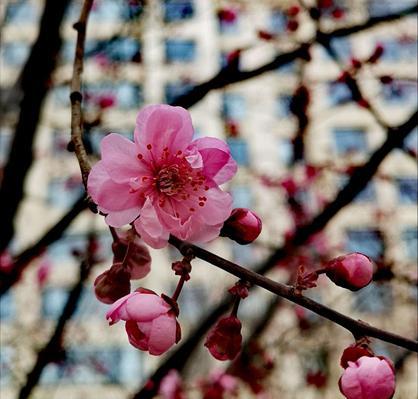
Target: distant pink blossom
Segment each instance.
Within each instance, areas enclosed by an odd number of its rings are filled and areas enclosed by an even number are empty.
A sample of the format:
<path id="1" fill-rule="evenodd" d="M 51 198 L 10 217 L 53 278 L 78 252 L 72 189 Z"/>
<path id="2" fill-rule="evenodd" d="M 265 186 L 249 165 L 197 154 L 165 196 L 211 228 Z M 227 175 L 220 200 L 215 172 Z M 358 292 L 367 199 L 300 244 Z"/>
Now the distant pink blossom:
<path id="1" fill-rule="evenodd" d="M 50 261 L 47 259 L 43 259 L 39 266 L 38 267 L 36 276 L 38 285 L 41 288 L 46 284 L 48 279 L 50 275 L 51 269 L 52 266 Z"/>
<path id="2" fill-rule="evenodd" d="M 176 319 L 175 313 L 171 306 L 162 298 L 153 292 L 145 289 L 141 288 L 121 298 L 113 304 L 107 313 L 106 317 L 111 325 L 121 320 L 126 321 L 125 327 L 128 335 L 129 342 L 135 347 L 143 351 L 147 351 L 152 355 L 160 355 L 170 349 L 180 338 L 180 327 Z"/>
<path id="3" fill-rule="evenodd" d="M 371 282 L 373 275 L 373 264 L 367 256 L 360 253 L 352 253 L 335 258 L 324 267 L 327 269 L 326 275 L 337 285 L 354 291 L 356 291 L 366 286 Z"/>
<path id="4" fill-rule="evenodd" d="M 93 167 L 88 180 L 88 192 L 103 213 L 107 214 L 106 223 L 117 228 L 132 222 L 145 242 L 156 249 L 165 246 L 171 233 L 181 239 L 195 242 L 207 242 L 217 237 L 224 222 L 230 215 L 232 208 L 232 200 L 229 194 L 221 190 L 218 186 L 231 179 L 236 172 L 237 166 L 231 156 L 227 145 L 222 141 L 212 137 L 205 137 L 192 141 L 193 127 L 189 113 L 184 108 L 165 105 L 151 105 L 142 109 L 137 116 L 133 142 L 120 135 L 112 133 L 103 139 L 101 145 L 102 160 Z"/>
<path id="5" fill-rule="evenodd" d="M 159 389 L 159 393 L 163 399 L 185 399 L 185 397 L 182 386 L 182 381 L 180 376 L 176 369 L 171 369 L 167 374 L 161 381 Z"/>
<path id="6" fill-rule="evenodd" d="M 389 399 L 393 397 L 395 390 L 395 373 L 391 361 L 383 357 L 373 357 L 363 356 L 354 362 L 348 361 L 348 365 L 340 379 L 339 384 L 341 393 L 348 399 Z"/>

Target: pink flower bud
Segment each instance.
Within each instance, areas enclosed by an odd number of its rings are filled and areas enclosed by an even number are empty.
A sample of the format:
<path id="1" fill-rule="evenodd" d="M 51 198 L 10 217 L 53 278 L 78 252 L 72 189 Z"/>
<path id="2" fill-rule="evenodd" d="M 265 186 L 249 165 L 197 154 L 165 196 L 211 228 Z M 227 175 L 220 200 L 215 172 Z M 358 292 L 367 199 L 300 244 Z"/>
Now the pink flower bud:
<path id="1" fill-rule="evenodd" d="M 389 399 L 393 397 L 395 390 L 395 374 L 393 366 L 390 360 L 384 357 L 373 357 L 363 356 L 355 362 L 348 361 L 348 366 L 343 373 L 339 381 L 339 387 L 342 394 L 348 399 Z"/>
<path id="2" fill-rule="evenodd" d="M 262 223 L 259 217 L 255 213 L 248 209 L 244 208 L 234 208 L 230 217 L 226 221 L 221 231 L 221 235 L 228 237 L 242 245 L 248 244 L 254 241 L 260 235 L 262 228 Z"/>
<path id="3" fill-rule="evenodd" d="M 106 304 L 112 304 L 120 298 L 130 293 L 130 272 L 120 263 L 116 263 L 111 266 L 111 268 L 98 276 L 94 283 L 95 294 L 98 300 Z"/>
<path id="4" fill-rule="evenodd" d="M 110 324 L 114 324 L 121 320 L 126 321 L 125 326 L 129 341 L 133 346 L 143 351 L 147 351 L 152 355 L 160 355 L 170 349 L 172 345 L 178 342 L 180 338 L 181 331 L 174 312 L 169 304 L 162 298 L 153 292 L 145 289 L 139 289 L 121 298 L 112 305 L 106 316 Z"/>
<path id="5" fill-rule="evenodd" d="M 327 269 L 326 274 L 336 285 L 355 291 L 356 291 L 366 286 L 371 282 L 373 275 L 373 265 L 370 259 L 366 256 L 360 253 L 353 253 L 338 257 L 330 261 L 325 267 Z"/>
<path id="6" fill-rule="evenodd" d="M 241 322 L 236 316 L 228 316 L 220 319 L 214 328 L 209 333 L 206 340 L 205 345 L 214 357 L 219 360 L 232 360 L 237 356 L 241 349 L 242 336 L 241 335 Z"/>
<path id="7" fill-rule="evenodd" d="M 365 345 L 361 345 L 353 344 L 348 347 L 344 350 L 340 360 L 340 363 L 341 367 L 346 368 L 349 366 L 348 362 L 354 362 L 358 360 L 359 358 L 364 356 L 373 357 L 373 352 Z"/>

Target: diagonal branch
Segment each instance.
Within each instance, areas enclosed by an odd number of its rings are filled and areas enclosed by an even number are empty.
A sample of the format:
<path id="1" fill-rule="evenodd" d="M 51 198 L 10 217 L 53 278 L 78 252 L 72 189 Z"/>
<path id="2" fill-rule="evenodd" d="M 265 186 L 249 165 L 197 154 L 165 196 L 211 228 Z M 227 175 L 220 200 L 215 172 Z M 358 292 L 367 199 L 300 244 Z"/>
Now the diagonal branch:
<path id="1" fill-rule="evenodd" d="M 310 42 L 303 44 L 294 50 L 289 52 L 278 55 L 271 61 L 255 69 L 246 71 L 232 70 L 227 67 L 223 68 L 213 77 L 207 81 L 195 86 L 189 91 L 175 99 L 172 104 L 186 108 L 191 107 L 202 99 L 212 90 L 219 89 L 232 84 L 247 80 L 271 71 L 290 63 L 300 58 L 309 58 L 308 50 L 318 39 L 328 42 L 334 38 L 344 37 L 370 29 L 382 23 L 393 21 L 408 15 L 417 14 L 418 6 L 414 6 L 399 12 L 377 17 L 371 17 L 364 22 L 350 27 L 337 29 L 333 31 L 325 33 L 321 33 L 321 37 L 316 38 Z"/>
<path id="2" fill-rule="evenodd" d="M 26 268 L 34 258 L 40 255 L 44 249 L 61 237 L 67 228 L 80 213 L 87 208 L 87 202 L 84 195 L 76 201 L 71 209 L 51 228 L 32 246 L 20 253 L 16 258 L 10 272 L 7 272 L 0 270 L 0 297 L 8 291 L 13 284 L 17 282 Z"/>
<path id="3" fill-rule="evenodd" d="M 255 271 L 260 274 L 265 274 L 275 266 L 277 262 L 291 255 L 297 247 L 303 244 L 314 234 L 324 228 L 335 215 L 348 204 L 362 191 L 381 163 L 391 150 L 399 146 L 416 125 L 417 110 L 404 124 L 396 128 L 391 128 L 387 130 L 387 138 L 380 148 L 375 151 L 368 162 L 358 169 L 351 177 L 346 185 L 329 205 L 308 224 L 298 229 L 290 244 L 278 249 L 263 263 L 258 266 Z M 201 323 L 169 358 L 169 363 L 163 362 L 149 379 L 154 382 L 139 390 L 133 397 L 133 399 L 144 399 L 151 398 L 156 394 L 160 381 L 170 369 L 174 369 L 181 370 L 187 362 L 185 358 L 190 357 L 193 350 L 200 341 L 200 337 L 210 329 L 211 325 L 208 323 L 205 324 Z M 227 295 L 219 304 L 214 307 L 204 320 L 217 319 L 228 307 L 230 303 L 230 295 Z"/>

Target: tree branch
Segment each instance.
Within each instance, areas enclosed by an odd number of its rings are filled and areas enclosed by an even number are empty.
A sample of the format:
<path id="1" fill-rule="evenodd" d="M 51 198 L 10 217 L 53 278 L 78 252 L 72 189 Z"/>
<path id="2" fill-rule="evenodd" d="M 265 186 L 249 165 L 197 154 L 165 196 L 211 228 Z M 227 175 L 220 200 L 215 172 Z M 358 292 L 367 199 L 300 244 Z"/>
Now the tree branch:
<path id="1" fill-rule="evenodd" d="M 2 220 L 0 228 L 0 253 L 5 250 L 14 234 L 14 219 L 24 195 L 24 181 L 33 161 L 33 143 L 44 100 L 49 88 L 51 75 L 55 67 L 57 56 L 62 42 L 59 31 L 66 10 L 70 0 L 46 0 L 44 9 L 40 24 L 40 28 L 38 36 L 22 72 L 21 79 L 21 86 L 23 97 L 20 106 L 20 112 L 12 143 L 8 161 L 5 167 L 0 192 L 0 208 L 2 212 Z"/>
<path id="2" fill-rule="evenodd" d="M 22 252 L 17 256 L 10 272 L 0 270 L 0 297 L 8 291 L 13 284 L 17 282 L 26 268 L 34 258 L 40 255 L 44 249 L 61 237 L 67 228 L 80 213 L 87 208 L 87 202 L 84 195 L 76 201 L 71 209 L 51 228 L 33 245 Z"/>

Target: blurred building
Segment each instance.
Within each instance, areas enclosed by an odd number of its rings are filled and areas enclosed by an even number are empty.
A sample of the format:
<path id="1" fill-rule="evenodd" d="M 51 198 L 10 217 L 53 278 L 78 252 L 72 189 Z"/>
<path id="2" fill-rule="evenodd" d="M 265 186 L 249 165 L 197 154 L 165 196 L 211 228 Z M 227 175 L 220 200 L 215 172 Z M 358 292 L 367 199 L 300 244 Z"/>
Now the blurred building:
<path id="1" fill-rule="evenodd" d="M 221 238 L 206 247 L 249 268 L 266 258 L 270 248 L 280 246 L 294 226 L 282 182 L 290 176 L 303 185 L 307 163 L 320 174 L 313 183 L 299 189 L 296 197 L 308 215 L 316 215 L 346 182 L 352 169 L 364 163 L 385 138 L 385 131 L 368 110 L 353 102 L 347 86 L 339 79 L 342 70 L 320 45 L 311 47 L 311 61 L 297 61 L 244 82 L 213 91 L 191 109 L 196 137 L 207 135 L 225 138 L 240 168 L 229 187 L 236 207 L 255 208 L 265 225 L 257 244 L 241 247 Z M 297 42 L 309 40 L 314 28 L 306 13 L 299 14 L 299 29 L 289 33 L 288 1 L 149 0 L 145 7 L 140 0 L 96 0 L 88 27 L 83 84 L 87 142 L 93 158 L 98 158 L 100 141 L 110 131 L 132 136 L 136 113 L 143 104 L 170 102 L 198 83 L 209 79 L 227 65 L 249 71 L 266 63 L 279 53 L 291 50 Z M 108 327 L 104 317 L 106 307 L 96 300 L 91 287 L 95 277 L 109 266 L 111 237 L 101 217 L 85 212 L 73 223 L 64 238 L 52 245 L 41 259 L 34 261 L 21 282 L 1 299 L 1 387 L 3 399 L 12 398 L 33 364 L 35 353 L 47 340 L 77 277 L 79 261 L 73 251 L 84 251 L 87 230 L 97 232 L 105 261 L 93 270 L 76 314 L 70 322 L 65 339 L 66 357 L 47 366 L 33 398 L 126 398 L 142 384 L 161 359 L 138 352 L 129 345 L 122 325 Z M 416 286 L 407 281 L 416 278 L 417 244 L 417 163 L 406 151 L 417 153 L 417 129 L 407 138 L 405 150 L 396 150 L 388 156 L 372 181 L 353 203 L 340 212 L 328 226 L 322 247 L 309 244 L 310 255 L 319 262 L 323 252 L 330 257 L 349 251 L 364 252 L 399 277 L 391 281 L 377 281 L 354 295 L 325 282 L 311 294 L 328 305 L 387 329 L 411 337 L 416 334 Z M 17 253 L 32 243 L 78 199 L 83 191 L 75 156 L 66 150 L 70 135 L 69 87 L 76 36 L 71 26 L 77 19 L 82 1 L 72 1 L 62 30 L 63 46 L 40 122 L 35 145 L 35 161 L 26 182 L 25 197 L 16 222 L 17 233 L 10 250 Z M 385 48 L 380 62 L 362 67 L 357 76 L 361 88 L 385 125 L 393 126 L 405 121 L 417 106 L 417 24 L 414 16 L 331 42 L 344 70 L 354 59 L 367 59 L 379 43 Z M 314 335 L 294 339 L 293 343 L 275 347 L 275 340 L 298 323 L 292 306 L 284 305 L 274 323 L 275 336 L 269 334 L 265 342 L 278 364 L 269 388 L 273 398 L 337 398 L 338 356 L 353 339 L 338 327 L 320 327 Z M 43 0 L 4 1 L 0 6 L 2 23 L 0 86 L 7 101 L 36 36 Z M 180 298 L 181 320 L 184 336 L 235 279 L 211 267 L 211 280 L 207 279 L 208 264 L 193 260 L 194 271 Z M 364 21 L 370 15 L 381 15 L 412 5 L 412 1 L 381 1 L 349 0 L 337 2 L 342 14 L 322 17 L 324 31 Z M 170 295 L 177 283 L 169 264 L 180 257 L 173 249 L 153 251 L 153 271 L 140 285 Z M 309 122 L 305 135 L 305 162 L 294 163 L 294 141 L 298 123 L 291 106 L 295 91 L 303 84 L 309 92 Z M 245 301 L 240 311 L 246 334 L 271 297 L 258 290 Z M 398 399 L 416 397 L 416 359 L 410 358 L 398 380 Z M 0 135 L 0 166 L 5 165 L 18 110 L 4 112 Z M 319 392 L 305 384 L 306 374 L 320 370 L 330 374 L 326 389 Z M 192 370 L 192 375 L 203 376 L 214 363 L 203 348 L 198 360 L 202 370 Z M 396 358 L 400 354 L 391 346 L 376 342 L 376 352 Z M 285 266 L 274 272 L 274 278 L 284 281 L 290 276 Z M 38 284 L 41 267 L 49 269 L 46 283 Z M 391 76 L 389 83 L 381 84 L 384 76 Z M 273 36 L 267 41 L 262 32 Z"/>

